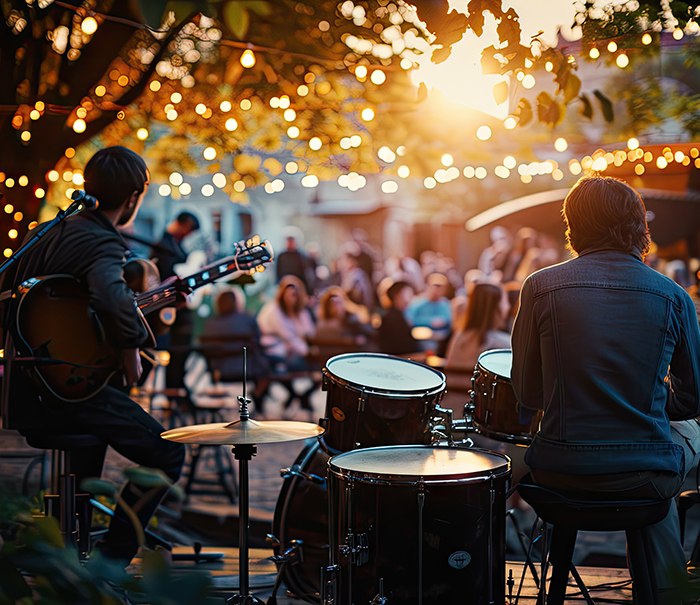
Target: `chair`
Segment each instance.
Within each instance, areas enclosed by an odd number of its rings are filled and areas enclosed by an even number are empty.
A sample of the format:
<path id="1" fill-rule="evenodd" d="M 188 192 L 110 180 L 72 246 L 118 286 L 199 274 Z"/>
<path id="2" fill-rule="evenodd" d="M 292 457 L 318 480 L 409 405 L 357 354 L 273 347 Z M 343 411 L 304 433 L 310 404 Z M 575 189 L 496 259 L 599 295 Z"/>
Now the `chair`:
<path id="1" fill-rule="evenodd" d="M 517 488 L 519 494 L 532 507 L 543 522 L 553 525 L 549 559 L 553 569 L 546 605 L 561 605 L 564 601 L 570 568 L 584 595 L 590 603 L 590 598 L 574 567 L 571 563 L 578 531 L 626 531 L 635 602 L 639 605 L 657 605 L 657 590 L 653 558 L 654 554 L 650 551 L 647 533 L 647 527 L 664 519 L 668 513 L 671 500 L 600 501 L 589 499 L 585 495 L 560 493 L 534 484 L 529 474 L 522 479 Z M 542 578 L 546 578 L 546 524 L 543 542 L 542 565 Z M 542 580 L 538 602 L 544 604 L 546 583 Z"/>
<path id="2" fill-rule="evenodd" d="M 86 558 L 92 548 L 90 531 L 92 511 L 89 494 L 79 493 L 75 476 L 69 473 L 71 452 L 83 448 L 96 446 L 102 443 L 100 439 L 92 435 L 84 434 L 63 434 L 29 433 L 26 442 L 33 448 L 47 450 L 51 450 L 51 467 L 49 493 L 44 496 L 44 511 L 47 516 L 53 516 L 58 519 L 61 532 L 67 545 L 72 544 L 76 546 L 81 558 Z"/>

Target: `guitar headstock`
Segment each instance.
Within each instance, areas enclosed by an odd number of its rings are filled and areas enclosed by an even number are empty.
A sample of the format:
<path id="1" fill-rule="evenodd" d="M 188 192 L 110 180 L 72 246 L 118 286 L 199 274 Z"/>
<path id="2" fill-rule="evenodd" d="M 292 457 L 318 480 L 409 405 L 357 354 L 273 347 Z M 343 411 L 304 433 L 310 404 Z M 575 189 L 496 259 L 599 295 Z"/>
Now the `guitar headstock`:
<path id="1" fill-rule="evenodd" d="M 265 271 L 265 265 L 270 263 L 274 258 L 274 252 L 270 243 L 268 240 L 261 241 L 260 236 L 256 235 L 246 240 L 243 240 L 235 244 L 236 249 L 234 255 L 236 265 L 240 271 L 247 271 L 252 273 Z"/>

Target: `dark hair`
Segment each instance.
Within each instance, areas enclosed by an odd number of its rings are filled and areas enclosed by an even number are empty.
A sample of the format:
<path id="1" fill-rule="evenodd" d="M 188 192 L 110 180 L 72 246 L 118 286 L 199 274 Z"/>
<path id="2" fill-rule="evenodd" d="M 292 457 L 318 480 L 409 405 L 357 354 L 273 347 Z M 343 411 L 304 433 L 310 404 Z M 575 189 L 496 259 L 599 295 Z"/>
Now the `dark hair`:
<path id="1" fill-rule="evenodd" d="M 393 306 L 395 298 L 403 289 L 407 287 L 412 289 L 412 287 L 407 281 L 399 280 L 392 284 L 388 289 L 386 293 L 387 296 L 390 300 Z"/>
<path id="2" fill-rule="evenodd" d="M 567 195 L 562 208 L 562 213 L 567 224 L 566 236 L 568 249 L 576 255 L 592 247 L 607 247 L 630 253 L 636 250 L 644 256 L 649 252 L 650 238 L 646 217 L 646 209 L 640 196 L 634 189 L 622 181 L 609 177 L 587 177 L 579 180 Z"/>
<path id="3" fill-rule="evenodd" d="M 179 213 L 176 220 L 179 224 L 183 225 L 190 222 L 193 231 L 199 230 L 200 226 L 198 219 L 195 215 L 186 211 L 182 211 L 184 212 Z"/>
<path id="4" fill-rule="evenodd" d="M 461 331 L 475 330 L 479 336 L 479 345 L 485 342 L 487 333 L 492 330 L 497 328 L 500 310 L 500 303 L 503 291 L 501 287 L 497 285 L 489 283 L 477 283 L 469 297 L 466 313 L 464 320 L 464 327 L 456 326 L 457 329 Z"/>
<path id="5" fill-rule="evenodd" d="M 96 197 L 102 209 L 113 210 L 119 208 L 134 191 L 140 194 L 144 191 L 145 185 L 149 180 L 149 172 L 145 162 L 138 154 L 124 147 L 118 146 L 111 146 L 103 149 L 94 154 L 85 166 L 84 173 L 84 186 L 86 193 Z"/>
<path id="6" fill-rule="evenodd" d="M 236 313 L 238 310 L 237 300 L 234 292 L 229 290 L 223 290 L 218 296 L 216 300 L 217 313 L 221 316 L 224 316 Z"/>

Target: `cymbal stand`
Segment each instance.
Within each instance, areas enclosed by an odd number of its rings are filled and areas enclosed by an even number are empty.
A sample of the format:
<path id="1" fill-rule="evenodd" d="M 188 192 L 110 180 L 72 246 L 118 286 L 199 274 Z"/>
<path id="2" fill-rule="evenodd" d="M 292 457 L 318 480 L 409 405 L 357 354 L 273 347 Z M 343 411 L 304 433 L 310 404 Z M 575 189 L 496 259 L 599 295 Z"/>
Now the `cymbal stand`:
<path id="1" fill-rule="evenodd" d="M 227 604 L 234 605 L 265 605 L 263 601 L 249 593 L 249 555 L 248 551 L 249 525 L 249 482 L 248 463 L 257 452 L 257 446 L 253 444 L 232 445 L 233 457 L 239 461 L 239 593 L 233 595 L 227 599 Z M 240 422 L 247 422 L 250 418 L 248 406 L 251 401 L 247 397 L 247 351 L 243 346 L 243 395 L 237 397 L 240 407 Z"/>

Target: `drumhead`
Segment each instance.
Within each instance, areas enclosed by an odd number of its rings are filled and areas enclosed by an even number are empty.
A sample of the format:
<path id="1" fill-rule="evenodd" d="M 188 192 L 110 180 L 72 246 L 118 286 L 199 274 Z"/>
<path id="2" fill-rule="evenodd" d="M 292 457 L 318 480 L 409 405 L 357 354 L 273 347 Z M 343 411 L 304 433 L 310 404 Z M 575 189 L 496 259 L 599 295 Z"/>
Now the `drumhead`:
<path id="1" fill-rule="evenodd" d="M 388 355 L 369 353 L 353 353 L 335 356 L 329 359 L 326 365 L 327 374 L 334 376 L 360 389 L 391 393 L 423 393 L 444 389 L 445 378 L 442 373 L 417 362 Z"/>
<path id="2" fill-rule="evenodd" d="M 472 448 L 440 447 L 406 445 L 360 449 L 338 455 L 329 460 L 329 467 L 332 472 L 358 479 L 366 478 L 371 481 L 381 480 L 398 483 L 421 480 L 426 483 L 447 481 L 484 479 L 510 471 L 510 461 L 507 456 L 494 452 Z"/>
<path id="3" fill-rule="evenodd" d="M 496 349 L 483 352 L 478 358 L 478 364 L 488 371 L 492 373 L 510 380 L 512 361 L 512 351 L 508 349 Z"/>

